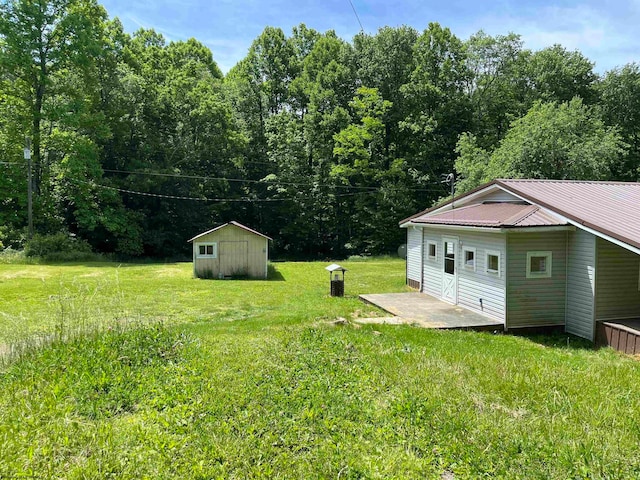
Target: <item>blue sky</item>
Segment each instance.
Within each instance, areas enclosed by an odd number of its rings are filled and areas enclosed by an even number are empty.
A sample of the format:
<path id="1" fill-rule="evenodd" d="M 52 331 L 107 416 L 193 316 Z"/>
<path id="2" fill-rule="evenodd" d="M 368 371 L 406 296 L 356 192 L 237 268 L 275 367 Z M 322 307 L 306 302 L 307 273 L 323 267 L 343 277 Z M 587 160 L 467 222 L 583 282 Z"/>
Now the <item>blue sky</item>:
<path id="1" fill-rule="evenodd" d="M 493 1 L 461 0 L 422 1 L 418 0 L 352 0 L 367 33 L 375 33 L 380 26 L 410 25 L 422 32 L 432 20 L 450 28 L 459 37 L 464 39 L 481 29 L 492 35 L 514 32 L 521 35 L 527 48 L 536 49 L 558 43 L 571 50 L 578 49 L 596 64 L 596 71 L 602 72 L 629 62 L 640 61 L 640 0 L 609 0 L 578 2 L 567 0 L 550 1 L 542 0 L 497 0 Z M 350 40 L 360 29 L 348 0 L 207 0 L 101 0 L 110 17 L 118 16 L 129 33 L 141 27 L 152 28 L 162 33 L 169 40 L 181 40 L 194 37 L 210 48 L 217 63 L 225 73 L 238 61 L 244 57 L 252 41 L 267 25 L 280 27 L 288 34 L 293 26 L 302 23 L 319 31 L 334 30 L 343 38 Z"/>

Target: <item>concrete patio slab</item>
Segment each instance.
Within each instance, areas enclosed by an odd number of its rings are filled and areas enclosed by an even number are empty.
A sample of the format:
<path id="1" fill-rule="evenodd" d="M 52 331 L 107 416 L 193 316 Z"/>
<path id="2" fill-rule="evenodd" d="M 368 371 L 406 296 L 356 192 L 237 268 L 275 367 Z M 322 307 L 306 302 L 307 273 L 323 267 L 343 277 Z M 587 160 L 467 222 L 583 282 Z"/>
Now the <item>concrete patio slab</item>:
<path id="1" fill-rule="evenodd" d="M 490 330 L 503 329 L 503 323 L 458 306 L 447 303 L 426 294 L 415 292 L 407 293 L 379 294 L 366 294 L 358 296 L 362 301 L 374 305 L 399 318 L 400 323 L 415 324 L 425 328 L 448 329 L 467 329 Z M 391 323 L 386 317 L 387 323 Z"/>

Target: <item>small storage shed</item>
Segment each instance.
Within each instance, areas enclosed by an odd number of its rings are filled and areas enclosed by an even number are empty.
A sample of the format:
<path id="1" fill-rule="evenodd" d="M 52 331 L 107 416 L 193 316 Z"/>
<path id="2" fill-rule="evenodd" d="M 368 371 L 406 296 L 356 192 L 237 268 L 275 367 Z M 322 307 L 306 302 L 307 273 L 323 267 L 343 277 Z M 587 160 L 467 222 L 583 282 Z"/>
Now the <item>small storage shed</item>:
<path id="1" fill-rule="evenodd" d="M 271 238 L 237 222 L 231 221 L 193 237 L 188 241 L 193 243 L 193 277 L 222 279 L 236 277 L 267 278 L 268 245 Z"/>

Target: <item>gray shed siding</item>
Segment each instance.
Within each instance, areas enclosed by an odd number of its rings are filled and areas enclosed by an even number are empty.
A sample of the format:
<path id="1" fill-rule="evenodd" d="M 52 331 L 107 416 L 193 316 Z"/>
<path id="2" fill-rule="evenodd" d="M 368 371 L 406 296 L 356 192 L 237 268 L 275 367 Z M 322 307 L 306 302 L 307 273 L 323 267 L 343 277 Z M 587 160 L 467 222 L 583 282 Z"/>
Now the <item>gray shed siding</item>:
<path id="1" fill-rule="evenodd" d="M 443 247 L 443 237 L 453 237 L 458 238 L 458 249 L 456 253 L 457 287 L 458 304 L 470 309 L 504 322 L 505 317 L 506 265 L 505 236 L 498 233 L 492 233 L 436 229 L 424 227 L 424 245 L 423 252 L 424 262 L 422 291 L 441 299 L 442 293 Z M 500 252 L 500 275 L 485 272 L 487 250 Z M 476 251 L 476 267 L 475 271 L 465 268 L 463 264 L 462 252 L 464 247 L 473 247 Z M 429 259 L 427 246 L 429 241 L 436 242 L 436 259 Z"/>
<path id="2" fill-rule="evenodd" d="M 507 235 L 508 265 L 507 290 L 508 308 L 507 328 L 533 327 L 565 324 L 566 288 L 566 232 L 551 232 L 529 233 L 514 232 Z M 526 278 L 527 251 L 552 251 L 552 267 L 551 278 Z"/>
<path id="3" fill-rule="evenodd" d="M 592 234 L 580 229 L 568 233 L 567 283 L 566 322 L 566 332 L 594 341 L 594 317 L 596 278 L 596 237 Z"/>
<path id="4" fill-rule="evenodd" d="M 422 228 L 410 227 L 407 230 L 407 279 L 421 282 L 421 274 L 422 264 L 421 260 L 422 252 Z"/>
<path id="5" fill-rule="evenodd" d="M 596 242 L 597 254 L 596 299 L 596 319 L 601 320 L 619 318 L 640 317 L 640 293 L 638 284 L 640 272 L 640 255 L 635 254 L 604 239 L 598 238 Z"/>

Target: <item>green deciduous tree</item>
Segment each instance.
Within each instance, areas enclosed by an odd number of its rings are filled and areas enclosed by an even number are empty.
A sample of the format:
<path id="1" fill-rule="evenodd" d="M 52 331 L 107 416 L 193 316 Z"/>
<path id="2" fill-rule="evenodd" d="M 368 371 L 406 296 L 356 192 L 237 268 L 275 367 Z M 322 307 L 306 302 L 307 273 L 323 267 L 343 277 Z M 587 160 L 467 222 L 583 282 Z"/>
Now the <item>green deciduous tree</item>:
<path id="1" fill-rule="evenodd" d="M 477 145 L 472 135 L 462 136 L 457 148 L 459 156 L 455 168 L 462 177 L 458 185 L 461 190 L 466 190 L 496 177 L 601 180 L 610 178 L 612 170 L 625 152 L 626 146 L 615 129 L 605 125 L 593 108 L 584 105 L 580 98 L 564 103 L 536 103 L 524 117 L 515 121 L 500 145 L 490 155 Z"/>
<path id="2" fill-rule="evenodd" d="M 620 134 L 628 146 L 627 156 L 615 165 L 613 171 L 614 179 L 629 181 L 638 181 L 640 177 L 640 65 L 633 63 L 611 71 L 606 74 L 600 86 L 602 116 L 606 123 L 617 127 Z"/>

